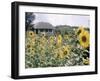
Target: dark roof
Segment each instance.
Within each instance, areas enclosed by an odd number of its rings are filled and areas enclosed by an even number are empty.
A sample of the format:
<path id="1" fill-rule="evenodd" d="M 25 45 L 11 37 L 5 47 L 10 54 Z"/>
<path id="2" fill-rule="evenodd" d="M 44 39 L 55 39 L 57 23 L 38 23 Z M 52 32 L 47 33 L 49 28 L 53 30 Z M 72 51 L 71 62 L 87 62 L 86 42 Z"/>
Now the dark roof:
<path id="1" fill-rule="evenodd" d="M 34 27 L 36 29 L 54 29 L 53 25 L 47 22 L 39 22 L 35 24 Z"/>

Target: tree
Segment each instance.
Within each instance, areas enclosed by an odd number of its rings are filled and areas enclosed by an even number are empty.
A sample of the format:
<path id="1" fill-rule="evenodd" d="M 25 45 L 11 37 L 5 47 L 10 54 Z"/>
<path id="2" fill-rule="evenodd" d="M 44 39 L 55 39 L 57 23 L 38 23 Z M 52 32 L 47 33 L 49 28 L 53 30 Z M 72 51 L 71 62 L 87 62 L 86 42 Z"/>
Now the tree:
<path id="1" fill-rule="evenodd" d="M 35 16 L 33 12 L 26 12 L 25 15 L 25 20 L 26 32 L 29 28 L 30 29 L 31 26 L 32 28 L 32 22 L 35 20 Z"/>

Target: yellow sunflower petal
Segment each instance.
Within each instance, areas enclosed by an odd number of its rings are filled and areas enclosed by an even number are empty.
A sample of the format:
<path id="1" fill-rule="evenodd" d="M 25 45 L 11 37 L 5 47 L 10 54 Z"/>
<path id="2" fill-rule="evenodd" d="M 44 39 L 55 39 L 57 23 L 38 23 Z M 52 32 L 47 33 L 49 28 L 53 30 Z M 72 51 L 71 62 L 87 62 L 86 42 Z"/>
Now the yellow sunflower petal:
<path id="1" fill-rule="evenodd" d="M 80 44 L 83 48 L 85 48 L 89 47 L 90 42 L 89 44 L 90 40 L 90 36 L 89 32 L 85 30 L 86 31 L 82 32 L 79 36 L 79 40 Z"/>
<path id="2" fill-rule="evenodd" d="M 85 60 L 83 57 L 83 64 L 87 65 L 91 64 L 89 63 L 89 59 L 88 56 Z"/>
<path id="3" fill-rule="evenodd" d="M 62 42 L 62 36 L 60 35 L 58 35 L 57 40 L 57 46 L 61 46 Z"/>
<path id="4" fill-rule="evenodd" d="M 35 37 L 35 33 L 33 31 L 29 30 L 28 32 L 27 30 L 27 37 L 34 38 Z"/>

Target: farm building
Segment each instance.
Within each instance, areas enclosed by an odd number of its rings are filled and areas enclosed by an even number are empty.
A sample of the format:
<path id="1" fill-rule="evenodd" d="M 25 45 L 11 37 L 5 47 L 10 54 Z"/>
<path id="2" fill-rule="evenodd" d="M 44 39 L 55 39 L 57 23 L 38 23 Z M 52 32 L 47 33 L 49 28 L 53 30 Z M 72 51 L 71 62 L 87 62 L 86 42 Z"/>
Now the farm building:
<path id="1" fill-rule="evenodd" d="M 39 22 L 35 24 L 34 23 L 33 29 L 36 33 L 43 32 L 53 33 L 54 29 L 53 25 L 47 22 Z"/>

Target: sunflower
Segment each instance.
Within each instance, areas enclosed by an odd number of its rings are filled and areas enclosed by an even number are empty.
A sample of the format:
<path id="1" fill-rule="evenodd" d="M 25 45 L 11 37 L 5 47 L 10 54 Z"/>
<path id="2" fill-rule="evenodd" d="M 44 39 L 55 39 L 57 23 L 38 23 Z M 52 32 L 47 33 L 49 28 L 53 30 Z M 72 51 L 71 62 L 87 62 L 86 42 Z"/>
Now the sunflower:
<path id="1" fill-rule="evenodd" d="M 34 55 L 35 51 L 35 50 L 31 44 L 26 44 L 26 48 L 25 46 L 26 49 L 25 50 L 26 54 L 30 55 Z"/>
<path id="2" fill-rule="evenodd" d="M 68 48 L 70 47 L 66 46 L 63 46 L 63 52 L 64 56 L 68 56 L 69 54 L 69 49 Z"/>
<path id="3" fill-rule="evenodd" d="M 45 46 L 41 44 L 39 46 L 40 50 L 44 50 L 45 48 Z"/>
<path id="4" fill-rule="evenodd" d="M 46 32 L 42 32 L 42 36 L 46 37 L 44 36 L 46 36 Z"/>
<path id="5" fill-rule="evenodd" d="M 28 49 L 32 47 L 29 43 L 26 48 Z"/>
<path id="6" fill-rule="evenodd" d="M 84 48 L 85 48 L 89 47 L 90 37 L 90 36 L 89 32 L 85 30 L 85 31 L 80 33 L 79 38 L 80 45 Z"/>
<path id="7" fill-rule="evenodd" d="M 50 44 L 53 44 L 54 42 L 54 37 L 52 36 L 50 36 L 49 40 Z"/>
<path id="8" fill-rule="evenodd" d="M 89 65 L 89 59 L 88 56 L 85 60 L 83 57 L 83 64 L 85 65 Z"/>
<path id="9" fill-rule="evenodd" d="M 60 35 L 58 35 L 57 40 L 57 46 L 61 46 L 62 42 L 62 36 Z"/>
<path id="10" fill-rule="evenodd" d="M 76 35 L 80 35 L 83 31 L 84 33 L 84 28 L 82 26 L 80 27 L 76 30 Z"/>
<path id="11" fill-rule="evenodd" d="M 26 49 L 30 49 L 32 46 L 31 42 L 28 40 L 26 40 L 25 43 L 25 47 Z"/>
<path id="12" fill-rule="evenodd" d="M 68 57 L 69 55 L 69 50 L 67 46 L 62 46 L 62 48 L 59 48 L 57 54 L 58 52 L 58 57 L 62 59 L 65 57 Z"/>
<path id="13" fill-rule="evenodd" d="M 33 38 L 26 37 L 25 40 L 26 45 L 27 43 L 33 45 L 35 45 L 35 39 Z"/>
<path id="14" fill-rule="evenodd" d="M 35 33 L 33 31 L 29 30 L 28 32 L 27 30 L 27 37 L 34 38 L 35 37 Z"/>
<path id="15" fill-rule="evenodd" d="M 34 48 L 30 48 L 30 52 L 32 56 L 33 55 L 35 54 L 35 49 Z"/>

